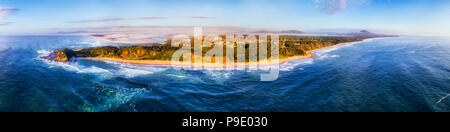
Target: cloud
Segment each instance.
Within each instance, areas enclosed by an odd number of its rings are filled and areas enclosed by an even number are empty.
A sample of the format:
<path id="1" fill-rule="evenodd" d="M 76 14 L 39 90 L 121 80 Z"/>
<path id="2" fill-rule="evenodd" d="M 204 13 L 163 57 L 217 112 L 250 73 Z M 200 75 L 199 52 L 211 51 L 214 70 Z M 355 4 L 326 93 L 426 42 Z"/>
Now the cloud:
<path id="1" fill-rule="evenodd" d="M 145 16 L 145 17 L 129 18 L 110 18 L 94 19 L 87 20 L 75 21 L 71 21 L 71 23 L 88 23 L 105 22 L 112 22 L 121 21 L 138 20 L 147 20 L 160 19 L 164 19 L 167 17 L 151 16 Z"/>
<path id="2" fill-rule="evenodd" d="M 108 22 L 119 21 L 123 21 L 126 19 L 120 18 L 105 18 L 103 19 L 95 19 L 85 20 L 77 21 L 73 21 L 73 23 L 86 23 L 101 22 Z"/>
<path id="3" fill-rule="evenodd" d="M 216 19 L 216 17 L 204 16 L 186 16 L 187 18 L 198 19 Z"/>
<path id="4" fill-rule="evenodd" d="M 20 10 L 16 8 L 5 8 L 1 6 L 0 7 L 0 20 L 4 18 L 4 17 L 18 11 Z"/>
<path id="5" fill-rule="evenodd" d="M 362 6 L 367 5 L 370 3 L 370 0 L 314 0 L 316 7 L 328 14 L 333 15 L 333 14 L 337 14 L 345 10 L 353 8 L 358 8 Z"/>
<path id="6" fill-rule="evenodd" d="M 16 8 L 7 8 L 0 6 L 0 20 L 2 20 L 4 19 L 4 17 L 18 11 L 20 10 Z M 11 24 L 14 22 L 2 22 L 0 21 L 0 26 L 6 26 Z"/>
<path id="7" fill-rule="evenodd" d="M 50 29 L 53 31 L 58 31 L 57 34 L 67 34 L 90 35 L 112 35 L 119 34 L 133 36 L 139 36 L 146 35 L 152 37 L 169 37 L 177 35 L 193 35 L 194 26 L 172 26 L 144 25 L 139 26 L 116 26 L 94 27 L 68 28 L 60 28 Z M 222 34 L 249 33 L 257 29 L 246 28 L 244 27 L 222 26 L 203 26 L 203 34 L 207 35 L 208 34 Z"/>
<path id="8" fill-rule="evenodd" d="M 6 8 L 0 7 L 0 15 L 8 15 L 15 12 L 19 11 L 19 9 L 15 8 Z"/>
<path id="9" fill-rule="evenodd" d="M 12 24 L 14 22 L 2 22 L 4 23 L 0 23 L 0 26 L 6 26 Z"/>
<path id="10" fill-rule="evenodd" d="M 151 16 L 145 16 L 147 17 L 142 17 L 136 18 L 134 19 L 142 20 L 146 20 L 159 19 L 166 19 L 167 17 Z"/>

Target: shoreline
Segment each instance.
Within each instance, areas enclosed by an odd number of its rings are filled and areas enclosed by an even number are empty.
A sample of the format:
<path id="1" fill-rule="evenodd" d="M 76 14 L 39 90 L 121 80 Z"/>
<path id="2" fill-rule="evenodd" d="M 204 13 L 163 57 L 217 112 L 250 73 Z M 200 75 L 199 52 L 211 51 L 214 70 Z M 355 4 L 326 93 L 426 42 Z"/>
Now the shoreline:
<path id="1" fill-rule="evenodd" d="M 307 51 L 307 55 L 303 56 L 295 56 L 281 59 L 268 62 L 269 63 L 264 63 L 260 61 L 256 62 L 234 63 L 230 65 L 225 63 L 199 63 L 172 63 L 172 61 L 164 60 L 130 60 L 119 58 L 112 58 L 96 57 L 92 57 L 76 58 L 74 59 L 88 60 L 109 61 L 124 63 L 139 65 L 144 65 L 165 66 L 189 66 L 196 67 L 213 68 L 217 68 L 238 67 L 242 67 L 259 66 L 263 66 L 278 65 L 283 64 L 288 61 L 295 60 L 310 58 L 313 58 L 317 56 L 312 52 L 314 52 L 331 48 L 348 44 L 356 43 L 360 43 L 365 41 L 369 39 L 364 39 L 360 41 L 359 41 L 340 43 L 332 46 L 316 49 L 309 51 Z M 372 39 L 374 38 L 369 38 Z"/>

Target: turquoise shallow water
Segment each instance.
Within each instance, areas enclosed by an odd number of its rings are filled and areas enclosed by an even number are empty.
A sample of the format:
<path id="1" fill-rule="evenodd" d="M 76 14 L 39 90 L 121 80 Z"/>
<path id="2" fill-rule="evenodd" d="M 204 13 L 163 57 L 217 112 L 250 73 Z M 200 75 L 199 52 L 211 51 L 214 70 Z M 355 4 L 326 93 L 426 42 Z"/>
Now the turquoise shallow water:
<path id="1" fill-rule="evenodd" d="M 220 70 L 207 69 L 203 70 L 175 70 L 170 67 L 158 66 L 142 66 L 109 62 L 86 60 L 79 60 L 69 63 L 56 63 L 43 60 L 38 57 L 48 55 L 51 50 L 62 48 L 81 48 L 111 45 L 92 38 L 79 36 L 9 36 L 0 38 L 0 111 L 183 111 L 199 111 L 240 112 L 245 111 L 270 112 L 337 111 L 450 111 L 450 98 L 445 98 L 450 92 L 450 39 L 444 38 L 409 37 L 389 38 L 380 38 L 319 51 L 316 58 L 290 61 L 282 65 L 279 79 L 272 82 L 259 82 L 260 71 Z"/>

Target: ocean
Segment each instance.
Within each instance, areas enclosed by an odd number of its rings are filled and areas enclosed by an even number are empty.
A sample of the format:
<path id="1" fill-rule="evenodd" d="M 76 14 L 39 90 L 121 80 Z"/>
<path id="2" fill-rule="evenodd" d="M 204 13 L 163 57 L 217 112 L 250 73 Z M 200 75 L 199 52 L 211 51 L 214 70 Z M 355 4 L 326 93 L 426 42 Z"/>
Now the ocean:
<path id="1" fill-rule="evenodd" d="M 418 112 L 450 112 L 450 77 L 450 39 L 434 37 L 403 37 L 370 39 L 363 42 L 348 44 L 315 52 L 318 57 L 288 61 L 280 66 L 280 74 L 278 80 L 270 82 L 260 82 L 260 72 L 250 70 L 184 69 L 178 70 L 165 66 L 146 66 L 104 61 L 84 60 L 78 60 L 68 63 L 53 62 L 41 59 L 55 49 L 68 48 L 84 48 L 110 45 L 117 46 L 122 45 L 103 42 L 94 38 L 82 36 L 1 36 L 0 41 L 0 111 L 75 112 L 230 112 Z"/>

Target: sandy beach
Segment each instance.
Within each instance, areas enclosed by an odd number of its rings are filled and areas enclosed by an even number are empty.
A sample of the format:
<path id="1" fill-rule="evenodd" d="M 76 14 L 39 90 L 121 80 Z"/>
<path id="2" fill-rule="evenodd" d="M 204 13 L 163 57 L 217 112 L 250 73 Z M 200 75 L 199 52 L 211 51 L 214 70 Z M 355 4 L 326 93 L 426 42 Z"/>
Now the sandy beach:
<path id="1" fill-rule="evenodd" d="M 314 52 L 326 49 L 343 45 L 353 43 L 358 43 L 366 40 L 362 40 L 362 41 L 349 42 L 337 44 L 332 46 L 322 48 L 309 51 L 306 51 L 308 55 L 304 56 L 295 56 L 281 59 L 277 60 L 273 60 L 265 63 L 261 62 L 257 62 L 235 63 L 230 64 L 220 63 L 173 63 L 172 61 L 154 60 L 129 60 L 121 58 L 110 58 L 98 57 L 94 57 L 76 58 L 79 59 L 97 60 L 104 61 L 109 61 L 125 63 L 140 65 L 149 65 L 170 66 L 191 66 L 198 67 L 215 68 L 236 67 L 241 67 L 256 66 L 260 65 L 267 66 L 281 64 L 285 63 L 287 61 L 300 59 L 311 58 L 315 58 L 313 57 L 317 56 L 312 53 Z"/>

